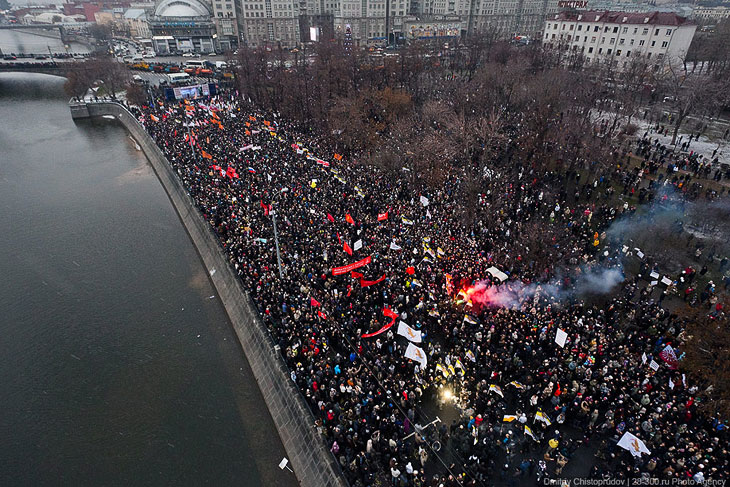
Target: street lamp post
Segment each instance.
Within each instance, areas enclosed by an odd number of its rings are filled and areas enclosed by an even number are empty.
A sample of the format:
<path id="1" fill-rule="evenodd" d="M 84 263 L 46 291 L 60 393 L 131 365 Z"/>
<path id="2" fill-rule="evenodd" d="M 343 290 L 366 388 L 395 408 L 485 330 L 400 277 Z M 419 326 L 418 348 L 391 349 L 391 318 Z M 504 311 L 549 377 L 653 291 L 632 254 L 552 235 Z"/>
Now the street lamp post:
<path id="1" fill-rule="evenodd" d="M 278 236 L 276 222 L 276 212 L 272 209 L 270 212 L 272 217 L 276 249 L 278 266 L 280 278 L 283 280 L 283 274 L 282 270 L 280 254 Z"/>

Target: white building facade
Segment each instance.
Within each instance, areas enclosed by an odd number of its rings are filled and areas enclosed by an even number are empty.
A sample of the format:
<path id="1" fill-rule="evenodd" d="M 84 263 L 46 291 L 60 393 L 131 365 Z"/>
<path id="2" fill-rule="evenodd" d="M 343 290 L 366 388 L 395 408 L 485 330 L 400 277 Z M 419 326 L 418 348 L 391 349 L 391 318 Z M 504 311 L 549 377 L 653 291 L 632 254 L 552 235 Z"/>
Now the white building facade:
<path id="1" fill-rule="evenodd" d="M 666 60 L 675 63 L 683 60 L 690 46 L 697 26 L 685 18 L 669 12 L 629 13 L 605 11 L 572 11 L 555 14 L 546 20 L 544 25 L 543 44 L 550 47 L 580 51 L 589 61 L 614 57 L 621 67 L 632 56 L 642 55 L 651 60 Z"/>

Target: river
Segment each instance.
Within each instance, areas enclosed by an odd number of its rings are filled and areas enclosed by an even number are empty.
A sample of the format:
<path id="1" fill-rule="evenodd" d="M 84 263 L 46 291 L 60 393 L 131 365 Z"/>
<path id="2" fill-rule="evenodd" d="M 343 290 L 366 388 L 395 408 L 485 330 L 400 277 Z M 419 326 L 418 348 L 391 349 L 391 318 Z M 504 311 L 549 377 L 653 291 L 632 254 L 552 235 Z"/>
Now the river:
<path id="1" fill-rule="evenodd" d="M 73 123 L 62 91 L 63 80 L 46 75 L 0 74 L 0 290 L 0 382 L 2 389 L 0 432 L 0 485 L 201 485 L 222 486 L 297 485 L 292 474 L 277 467 L 285 453 L 237 338 L 202 264 L 172 206 L 146 159 L 114 120 Z"/>

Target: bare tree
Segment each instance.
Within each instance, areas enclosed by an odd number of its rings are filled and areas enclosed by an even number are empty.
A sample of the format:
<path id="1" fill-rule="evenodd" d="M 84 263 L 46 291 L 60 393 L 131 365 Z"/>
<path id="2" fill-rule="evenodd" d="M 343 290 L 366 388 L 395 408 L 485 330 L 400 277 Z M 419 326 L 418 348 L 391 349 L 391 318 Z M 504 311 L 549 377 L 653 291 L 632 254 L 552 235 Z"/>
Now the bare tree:
<path id="1" fill-rule="evenodd" d="M 660 74 L 659 83 L 662 92 L 666 95 L 665 100 L 671 111 L 671 122 L 673 129 L 672 145 L 676 144 L 677 136 L 684 121 L 691 115 L 700 115 L 710 112 L 714 112 L 721 100 L 721 84 L 715 79 L 685 70 L 671 63 L 667 63 Z"/>

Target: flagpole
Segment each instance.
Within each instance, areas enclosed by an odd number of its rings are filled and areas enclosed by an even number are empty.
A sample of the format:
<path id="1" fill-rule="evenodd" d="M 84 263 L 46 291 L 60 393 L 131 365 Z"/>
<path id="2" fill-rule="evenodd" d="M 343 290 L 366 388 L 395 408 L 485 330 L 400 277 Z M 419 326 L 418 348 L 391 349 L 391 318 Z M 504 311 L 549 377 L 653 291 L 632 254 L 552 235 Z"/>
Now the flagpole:
<path id="1" fill-rule="evenodd" d="M 277 256 L 278 268 L 280 277 L 283 281 L 283 275 L 281 263 L 279 244 L 278 237 L 276 222 L 276 217 L 275 219 L 276 214 L 275 210 L 272 209 L 270 212 L 272 216 L 273 226 L 274 231 L 276 248 Z"/>

